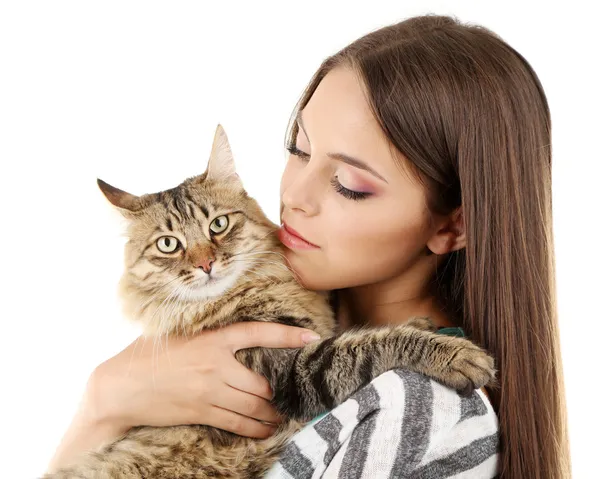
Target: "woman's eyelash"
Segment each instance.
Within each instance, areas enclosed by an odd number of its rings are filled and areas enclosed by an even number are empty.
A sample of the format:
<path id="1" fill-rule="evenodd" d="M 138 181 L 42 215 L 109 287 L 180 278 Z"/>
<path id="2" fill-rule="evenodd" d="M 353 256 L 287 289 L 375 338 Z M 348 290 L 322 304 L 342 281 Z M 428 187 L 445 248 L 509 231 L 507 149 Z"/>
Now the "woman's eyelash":
<path id="1" fill-rule="evenodd" d="M 373 193 L 357 192 L 353 190 L 350 190 L 341 185 L 336 177 L 333 177 L 330 182 L 336 191 L 345 197 L 349 199 L 358 201 L 359 200 L 365 199 Z"/>
<path id="2" fill-rule="evenodd" d="M 286 149 L 290 154 L 301 157 L 301 158 L 305 158 L 309 157 L 309 155 L 299 150 L 295 144 L 292 144 L 288 146 L 287 145 Z"/>
<path id="3" fill-rule="evenodd" d="M 359 201 L 360 200 L 365 199 L 373 193 L 361 192 L 357 192 L 346 188 L 340 184 L 337 177 L 332 178 L 330 182 L 336 191 L 343 196 L 351 200 Z M 291 154 L 297 156 L 301 158 L 306 159 L 310 157 L 308 154 L 299 150 L 295 144 L 291 144 L 286 147 L 286 150 Z"/>

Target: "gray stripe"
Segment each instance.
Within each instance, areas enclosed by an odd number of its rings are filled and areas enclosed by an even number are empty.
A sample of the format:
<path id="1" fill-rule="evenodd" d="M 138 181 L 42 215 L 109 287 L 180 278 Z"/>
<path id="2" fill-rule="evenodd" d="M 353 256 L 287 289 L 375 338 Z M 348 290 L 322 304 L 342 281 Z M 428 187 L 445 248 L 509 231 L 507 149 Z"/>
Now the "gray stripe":
<path id="1" fill-rule="evenodd" d="M 407 477 L 421 461 L 428 447 L 433 409 L 433 389 L 430 379 L 420 374 L 402 369 L 397 369 L 393 371 L 403 380 L 405 393 L 405 403 L 400 445 L 396 455 L 395 462 L 392 469 L 395 477 Z"/>
<path id="2" fill-rule="evenodd" d="M 363 470 L 368 458 L 368 449 L 371 438 L 374 432 L 377 418 L 379 414 L 380 410 L 373 412 L 359 423 L 351 435 L 348 446 L 344 455 L 338 477 L 343 478 L 358 478 L 362 476 Z"/>
<path id="3" fill-rule="evenodd" d="M 279 460 L 280 463 L 284 469 L 288 472 L 296 479 L 310 479 L 314 473 L 314 469 L 310 460 L 303 455 L 296 443 L 293 440 L 288 442 Z"/>
<path id="4" fill-rule="evenodd" d="M 498 432 L 495 434 L 478 439 L 453 453 L 443 458 L 431 462 L 416 470 L 411 477 L 417 479 L 436 479 L 451 476 L 473 469 L 498 452 L 499 442 Z"/>
<path id="5" fill-rule="evenodd" d="M 368 384 L 351 397 L 358 402 L 359 408 L 357 414 L 357 418 L 359 423 L 353 432 L 349 440 L 348 447 L 343 458 L 339 474 L 340 478 L 360 477 L 367 459 L 368 449 L 368 445 L 375 428 L 376 419 L 379 411 L 380 406 L 379 401 L 380 397 L 375 388 L 372 384 Z"/>
<path id="6" fill-rule="evenodd" d="M 482 399 L 478 394 L 474 393 L 467 397 L 461 397 L 461 414 L 460 418 L 458 422 L 460 423 L 466 419 L 476 416 L 483 416 L 487 414 L 487 409 Z"/>
<path id="7" fill-rule="evenodd" d="M 324 456 L 324 464 L 328 466 L 336 452 L 338 451 L 341 445 L 339 441 L 339 435 L 342 428 L 342 425 L 338 419 L 332 414 L 328 414 L 313 426 L 314 430 L 328 443 L 328 448 Z"/>
<path id="8" fill-rule="evenodd" d="M 358 403 L 357 418 L 359 422 L 369 414 L 376 410 L 380 409 L 380 404 L 379 402 L 380 398 L 374 386 L 370 383 L 350 397 Z"/>

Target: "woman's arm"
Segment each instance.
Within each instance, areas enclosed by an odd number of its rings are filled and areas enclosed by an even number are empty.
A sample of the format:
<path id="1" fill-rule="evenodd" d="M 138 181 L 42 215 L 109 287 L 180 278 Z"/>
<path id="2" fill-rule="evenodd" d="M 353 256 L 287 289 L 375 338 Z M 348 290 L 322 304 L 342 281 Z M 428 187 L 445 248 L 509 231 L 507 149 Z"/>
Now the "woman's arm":
<path id="1" fill-rule="evenodd" d="M 85 451 L 99 448 L 104 444 L 112 442 L 125 433 L 128 429 L 113 422 L 93 419 L 83 406 L 75 415 L 69 427 L 63 437 L 51 461 L 48 466 L 47 473 L 52 473 L 76 461 L 77 457 Z"/>
<path id="2" fill-rule="evenodd" d="M 188 424 L 199 424 L 213 426 L 248 437 L 266 438 L 275 432 L 276 426 L 282 419 L 270 402 L 273 394 L 267 379 L 243 366 L 235 358 L 235 352 L 241 349 L 260 346 L 270 348 L 298 348 L 314 340 L 306 336 L 315 334 L 307 329 L 271 323 L 246 322 L 232 325 L 218 330 L 205 332 L 190 338 L 171 338 L 161 347 L 153 347 L 154 338 L 139 338 L 122 351 L 97 367 L 90 377 L 80 406 L 49 465 L 48 473 L 67 465 L 85 451 L 96 449 L 115 440 L 134 426 L 168 426 Z"/>

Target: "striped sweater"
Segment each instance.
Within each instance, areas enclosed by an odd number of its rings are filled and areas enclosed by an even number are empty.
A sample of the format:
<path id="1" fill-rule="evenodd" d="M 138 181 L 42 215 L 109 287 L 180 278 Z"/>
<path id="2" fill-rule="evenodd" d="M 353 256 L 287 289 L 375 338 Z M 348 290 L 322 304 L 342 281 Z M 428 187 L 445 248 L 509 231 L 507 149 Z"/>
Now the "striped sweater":
<path id="1" fill-rule="evenodd" d="M 479 390 L 469 397 L 461 397 L 454 391 L 422 375 L 397 368 L 382 374 L 332 411 L 315 419 L 291 438 L 279 459 L 266 475 L 267 479 L 298 479 L 331 478 L 355 479 L 416 478 L 493 478 L 496 474 L 499 461 L 498 420 L 487 397 Z"/>

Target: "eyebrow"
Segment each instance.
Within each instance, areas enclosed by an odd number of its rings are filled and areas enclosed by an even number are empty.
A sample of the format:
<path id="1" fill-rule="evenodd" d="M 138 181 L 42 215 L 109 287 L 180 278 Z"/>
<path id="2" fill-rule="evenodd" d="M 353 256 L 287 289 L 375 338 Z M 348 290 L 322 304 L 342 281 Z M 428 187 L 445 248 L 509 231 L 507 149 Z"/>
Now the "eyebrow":
<path id="1" fill-rule="evenodd" d="M 376 171 L 363 161 L 353 157 L 347 155 L 342 153 L 327 153 L 327 156 L 332 159 L 341 161 L 352 166 L 366 171 L 370 173 L 380 179 L 386 183 L 388 183 L 387 180 Z M 297 124 L 301 127 L 308 138 L 302 117 L 302 111 L 299 111 L 297 117 Z"/>

